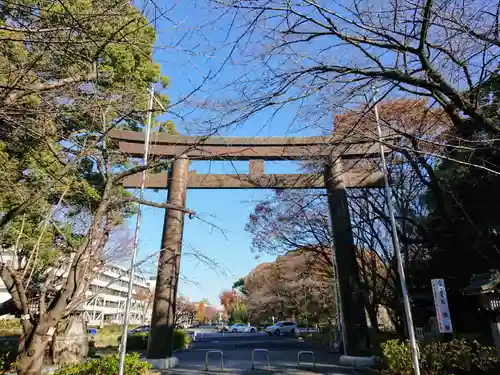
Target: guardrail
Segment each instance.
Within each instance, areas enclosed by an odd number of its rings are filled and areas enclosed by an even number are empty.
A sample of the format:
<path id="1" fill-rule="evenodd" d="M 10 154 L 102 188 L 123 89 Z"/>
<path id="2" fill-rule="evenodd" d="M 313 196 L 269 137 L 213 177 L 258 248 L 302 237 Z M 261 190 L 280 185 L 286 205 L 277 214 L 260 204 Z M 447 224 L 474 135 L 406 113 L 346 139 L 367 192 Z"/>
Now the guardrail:
<path id="1" fill-rule="evenodd" d="M 315 367 L 315 357 L 313 352 L 311 351 L 300 351 L 297 355 L 297 368 L 300 368 L 300 356 L 304 354 L 310 354 L 312 357 L 313 370 Z"/>
<path id="2" fill-rule="evenodd" d="M 254 349 L 252 352 L 252 370 L 256 369 L 255 368 L 255 352 L 262 352 L 266 353 L 268 370 L 270 371 L 271 370 L 270 361 L 270 355 L 268 350 L 266 349 Z"/>
<path id="3" fill-rule="evenodd" d="M 205 371 L 208 371 L 208 358 L 209 354 L 213 353 L 217 353 L 220 354 L 220 367 L 222 371 L 224 368 L 223 352 L 219 350 L 208 350 L 206 354 L 205 367 Z"/>

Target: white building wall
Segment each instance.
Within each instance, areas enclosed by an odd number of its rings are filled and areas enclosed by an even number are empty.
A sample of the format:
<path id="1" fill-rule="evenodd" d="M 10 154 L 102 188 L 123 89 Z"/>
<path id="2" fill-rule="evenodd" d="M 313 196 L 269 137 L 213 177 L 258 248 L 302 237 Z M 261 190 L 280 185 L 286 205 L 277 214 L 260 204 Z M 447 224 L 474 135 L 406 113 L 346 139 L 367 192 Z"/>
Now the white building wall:
<path id="1" fill-rule="evenodd" d="M 115 265 L 109 265 L 106 270 L 96 277 L 91 283 L 90 289 L 87 293 L 88 299 L 80 306 L 80 310 L 84 315 L 90 325 L 99 325 L 108 323 L 119 324 L 123 322 L 126 305 L 129 278 L 126 274 L 127 270 L 125 268 Z M 129 317 L 129 323 L 134 324 L 140 324 L 149 323 L 151 318 L 151 311 L 147 307 L 151 292 L 145 277 L 136 274 L 134 276 L 133 295 Z"/>
<path id="2" fill-rule="evenodd" d="M 8 291 L 6 286 L 1 278 L 0 279 L 0 303 L 7 302 L 10 298 L 11 300 L 11 295 Z M 9 265 L 13 264 L 14 257 L 14 253 L 10 251 L 6 251 L 1 248 L 0 249 L 1 250 L 0 255 L 0 260 L 5 263 Z M 10 315 L 2 315 L 4 316 L 0 316 L 0 319 L 8 319 L 14 317 Z"/>
<path id="3" fill-rule="evenodd" d="M 117 265 L 111 264 L 106 266 L 105 270 L 94 278 L 91 283 L 90 290 L 86 292 L 87 298 L 78 309 L 90 325 L 99 325 L 109 323 L 117 323 L 121 324 L 123 322 L 128 290 L 128 284 L 129 278 L 127 274 L 127 269 Z M 152 292 L 149 283 L 149 279 L 135 273 L 134 278 L 133 296 L 129 319 L 130 324 L 142 324 L 150 322 L 152 312 L 151 308 L 147 309 L 148 299 L 136 298 L 147 296 Z M 10 300 L 11 296 L 1 278 L 0 279 L 0 303 Z M 7 263 L 12 262 L 13 254 L 7 251 L 0 252 L 1 261 Z M 5 315 L 0 318 L 8 318 L 11 316 Z"/>

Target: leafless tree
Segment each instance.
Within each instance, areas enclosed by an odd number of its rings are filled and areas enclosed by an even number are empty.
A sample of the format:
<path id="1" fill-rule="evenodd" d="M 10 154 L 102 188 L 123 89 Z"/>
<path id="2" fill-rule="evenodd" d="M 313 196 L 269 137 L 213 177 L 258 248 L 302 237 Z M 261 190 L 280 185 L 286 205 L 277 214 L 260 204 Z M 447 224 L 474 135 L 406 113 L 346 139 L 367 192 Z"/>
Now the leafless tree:
<path id="1" fill-rule="evenodd" d="M 186 299 L 185 297 L 181 296 L 177 298 L 176 306 L 175 323 L 176 327 L 183 324 L 190 324 L 195 320 L 197 310 L 194 304 Z"/>
<path id="2" fill-rule="evenodd" d="M 259 265 L 245 278 L 245 285 L 246 295 L 242 297 L 244 301 L 252 320 L 268 321 L 272 316 L 278 319 L 296 319 L 307 320 L 311 323 L 324 323 L 335 317 L 335 308 L 334 287 L 331 279 L 321 274 L 311 272 L 310 265 L 314 263 L 312 260 L 313 256 L 309 251 L 290 252 L 277 258 L 276 262 Z"/>
<path id="3" fill-rule="evenodd" d="M 394 203 L 397 210 L 398 237 L 402 245 L 406 271 L 429 256 L 426 233 L 421 219 L 426 216 L 425 194 L 430 194 L 439 197 L 442 193 L 433 168 L 440 155 L 446 154 L 443 139 L 451 124 L 444 111 L 429 108 L 424 100 L 382 101 L 379 107 L 380 121 L 388 128 L 402 136 L 398 144 L 398 151 L 387 156 Z M 316 263 L 328 265 L 327 271 L 333 275 L 331 247 L 333 242 L 325 194 L 321 191 L 310 190 L 294 192 L 277 191 L 271 198 L 257 204 L 246 228 L 252 233 L 254 250 L 280 255 L 288 250 L 299 249 L 310 252 Z M 391 238 L 391 229 L 387 214 L 385 192 L 381 189 L 348 189 L 348 198 L 354 239 L 357 246 L 359 267 L 369 309 L 368 313 L 373 327 L 378 327 L 377 311 L 381 305 L 390 313 L 394 324 L 399 331 L 403 332 L 402 310 L 396 261 Z M 341 134 L 349 133 L 354 126 L 359 133 L 368 134 L 373 133 L 375 120 L 372 111 L 365 105 L 345 112 L 335 118 L 334 131 Z M 352 162 L 346 160 L 347 164 L 370 173 L 380 168 L 377 158 Z M 311 173 L 321 174 L 322 167 L 321 162 L 308 164 L 306 169 Z M 318 272 L 312 265 L 311 271 Z M 411 285 L 411 272 L 408 279 Z"/>
<path id="4" fill-rule="evenodd" d="M 477 98 L 480 86 L 499 72 L 499 2 L 494 0 L 472 0 L 466 3 L 455 1 L 394 2 L 380 1 L 328 2 L 316 0 L 293 0 L 237 1 L 213 0 L 213 6 L 222 12 L 227 25 L 228 39 L 234 42 L 228 60 L 238 58 L 238 65 L 254 65 L 234 84 L 243 95 L 232 103 L 245 103 L 239 109 L 254 112 L 269 107 L 284 108 L 287 103 L 297 102 L 304 118 L 315 122 L 322 111 L 330 112 L 350 102 L 355 102 L 378 81 L 382 97 L 389 95 L 393 97 L 410 96 L 427 97 L 438 103 L 447 114 L 455 127 L 465 127 L 471 118 L 473 128 L 495 133 L 499 131 L 499 124 L 483 110 L 486 104 Z"/>

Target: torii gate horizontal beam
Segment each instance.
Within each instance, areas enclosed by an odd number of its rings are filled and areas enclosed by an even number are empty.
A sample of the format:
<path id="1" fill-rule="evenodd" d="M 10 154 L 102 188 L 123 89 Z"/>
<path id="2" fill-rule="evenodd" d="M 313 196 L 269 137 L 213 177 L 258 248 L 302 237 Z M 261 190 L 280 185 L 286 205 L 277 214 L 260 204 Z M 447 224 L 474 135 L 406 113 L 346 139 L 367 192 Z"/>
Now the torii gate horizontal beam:
<path id="1" fill-rule="evenodd" d="M 195 172 L 190 172 L 188 177 L 187 186 L 188 189 L 282 189 L 304 189 L 325 188 L 324 179 L 322 175 L 308 174 L 264 174 L 260 176 L 253 176 L 245 174 L 198 174 Z M 349 171 L 343 173 L 343 178 L 346 188 L 358 188 L 383 187 L 383 174 L 380 172 L 374 172 L 370 173 L 358 171 Z M 168 174 L 165 172 L 161 173 L 148 173 L 146 177 L 146 188 L 157 189 L 165 189 L 168 185 Z M 138 188 L 140 185 L 140 174 L 135 174 L 124 179 L 123 184 L 124 188 Z"/>
<path id="2" fill-rule="evenodd" d="M 252 160 L 256 159 L 275 160 L 316 160 L 337 155 L 344 159 L 356 159 L 375 156 L 379 156 L 379 148 L 375 140 L 364 137 L 326 136 L 300 137 L 218 137 L 174 136 L 157 132 L 151 134 L 150 154 L 155 155 L 167 156 L 184 155 L 193 160 Z M 145 137 L 143 132 L 112 130 L 109 135 L 119 142 L 120 151 L 133 156 L 139 157 L 143 155 Z M 386 137 L 386 141 L 392 138 Z"/>

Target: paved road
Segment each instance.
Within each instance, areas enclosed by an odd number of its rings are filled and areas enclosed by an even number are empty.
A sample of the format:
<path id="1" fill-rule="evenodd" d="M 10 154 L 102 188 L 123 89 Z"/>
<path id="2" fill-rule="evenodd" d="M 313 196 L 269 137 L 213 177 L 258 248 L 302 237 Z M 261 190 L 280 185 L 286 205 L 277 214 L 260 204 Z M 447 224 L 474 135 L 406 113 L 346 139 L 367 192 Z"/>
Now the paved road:
<path id="1" fill-rule="evenodd" d="M 239 374 L 243 375 L 258 373 L 301 375 L 319 373 L 317 374 L 354 375 L 360 373 L 338 366 L 339 355 L 335 353 L 330 353 L 325 349 L 291 336 L 269 336 L 264 333 L 228 333 L 222 334 L 205 330 L 197 333 L 196 337 L 189 349 L 177 352 L 176 356 L 179 360 L 179 368 L 166 373 L 174 375 L 203 374 Z M 256 370 L 252 371 L 252 353 L 253 349 L 265 349 L 269 351 L 272 372 L 267 370 L 266 355 L 261 352 L 256 353 Z M 299 351 L 314 351 L 316 366 L 314 370 L 310 356 L 305 355 L 300 358 L 304 360 L 303 368 L 297 370 L 297 355 Z M 214 353 L 209 355 L 209 372 L 204 371 L 206 353 L 211 350 L 219 350 L 223 352 L 224 364 L 224 370 L 220 371 L 220 356 Z"/>

